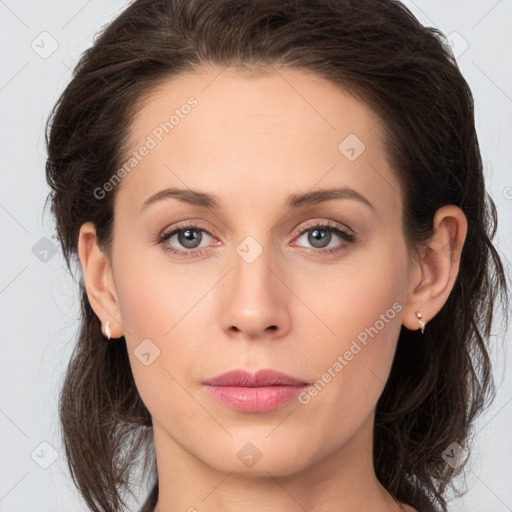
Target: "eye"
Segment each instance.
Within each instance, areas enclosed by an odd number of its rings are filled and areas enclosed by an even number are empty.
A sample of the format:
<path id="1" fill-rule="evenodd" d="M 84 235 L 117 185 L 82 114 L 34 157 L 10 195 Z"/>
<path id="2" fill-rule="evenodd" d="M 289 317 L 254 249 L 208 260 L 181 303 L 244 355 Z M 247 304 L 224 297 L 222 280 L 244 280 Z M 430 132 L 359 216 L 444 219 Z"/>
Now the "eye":
<path id="1" fill-rule="evenodd" d="M 355 235 L 346 228 L 341 227 L 339 224 L 328 221 L 324 223 L 319 223 L 314 221 L 314 222 L 308 224 L 299 231 L 299 239 L 305 237 L 307 242 L 313 246 L 316 252 L 324 253 L 325 252 L 333 254 L 343 249 L 350 244 L 355 243 L 356 239 Z M 333 236 L 343 240 L 341 244 L 339 243 L 333 247 L 328 245 L 333 241 Z M 296 245 L 295 241 L 292 245 Z"/>
<path id="2" fill-rule="evenodd" d="M 157 238 L 157 243 L 160 243 L 165 251 L 181 257 L 186 257 L 197 256 L 203 253 L 205 248 L 200 248 L 199 245 L 203 240 L 203 232 L 209 237 L 212 238 L 214 237 L 205 229 L 192 223 L 185 223 L 163 233 Z M 176 247 L 175 244 L 179 244 L 187 250 L 182 250 Z M 170 240 L 176 236 L 176 240 L 171 245 Z"/>
<path id="3" fill-rule="evenodd" d="M 174 227 L 158 236 L 155 242 L 161 244 L 164 251 L 179 257 L 189 257 L 200 256 L 209 247 L 199 247 L 204 238 L 204 234 L 211 238 L 214 238 L 209 231 L 191 222 L 187 222 Z M 299 239 L 308 234 L 307 238 L 307 242 L 313 246 L 312 252 L 322 254 L 327 253 L 334 254 L 342 250 L 348 245 L 356 242 L 356 236 L 346 228 L 344 228 L 340 225 L 331 221 L 321 223 L 313 221 L 301 229 L 297 234 Z M 343 241 L 333 248 L 328 246 L 333 239 L 333 235 Z M 181 249 L 175 246 L 180 245 L 185 249 Z M 298 242 L 293 242 L 292 245 L 296 246 Z M 176 239 L 171 242 L 174 237 Z"/>

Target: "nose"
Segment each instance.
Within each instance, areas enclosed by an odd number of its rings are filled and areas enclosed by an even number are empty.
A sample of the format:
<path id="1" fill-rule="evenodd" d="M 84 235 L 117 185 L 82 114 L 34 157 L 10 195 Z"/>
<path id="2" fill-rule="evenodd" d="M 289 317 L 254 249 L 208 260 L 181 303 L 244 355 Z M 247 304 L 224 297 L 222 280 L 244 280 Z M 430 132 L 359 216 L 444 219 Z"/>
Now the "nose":
<path id="1" fill-rule="evenodd" d="M 241 247 L 240 252 L 234 252 L 232 269 L 223 281 L 222 297 L 220 297 L 222 327 L 228 337 L 251 340 L 264 339 L 277 339 L 287 335 L 291 325 L 289 302 L 293 295 L 286 283 L 290 279 L 283 265 L 279 263 L 278 255 L 265 248 L 253 261 Z M 256 247 L 249 245 L 249 251 L 254 251 Z"/>

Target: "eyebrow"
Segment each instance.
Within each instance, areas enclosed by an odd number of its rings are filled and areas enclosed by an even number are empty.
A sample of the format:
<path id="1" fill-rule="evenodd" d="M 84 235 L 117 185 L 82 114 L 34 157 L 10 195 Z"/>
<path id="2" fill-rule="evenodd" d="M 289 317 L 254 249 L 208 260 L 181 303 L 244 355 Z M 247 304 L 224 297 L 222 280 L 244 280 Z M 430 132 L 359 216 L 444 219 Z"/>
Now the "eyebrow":
<path id="1" fill-rule="evenodd" d="M 337 188 L 322 189 L 296 194 L 291 194 L 285 202 L 285 206 L 290 209 L 294 209 L 317 204 L 336 199 L 351 199 L 359 201 L 374 210 L 375 209 L 368 199 L 355 190 L 348 187 L 335 187 Z M 168 198 L 173 198 L 192 205 L 213 209 L 221 209 L 222 203 L 216 195 L 189 189 L 167 188 L 152 195 L 144 201 L 141 207 L 141 211 L 144 210 L 152 204 Z"/>

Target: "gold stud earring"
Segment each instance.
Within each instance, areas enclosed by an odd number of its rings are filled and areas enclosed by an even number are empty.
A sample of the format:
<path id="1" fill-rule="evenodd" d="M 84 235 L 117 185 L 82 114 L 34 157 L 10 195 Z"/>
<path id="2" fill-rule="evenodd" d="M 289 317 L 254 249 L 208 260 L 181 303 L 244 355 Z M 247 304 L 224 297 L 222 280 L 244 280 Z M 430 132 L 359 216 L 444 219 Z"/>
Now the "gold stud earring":
<path id="1" fill-rule="evenodd" d="M 415 313 L 420 325 L 422 335 L 423 334 L 424 334 L 426 323 L 421 319 L 423 318 L 421 312 L 418 311 Z"/>
<path id="2" fill-rule="evenodd" d="M 108 339 L 109 341 L 111 338 L 111 333 L 109 325 L 109 321 L 107 321 L 105 327 L 105 332 L 106 336 Z"/>

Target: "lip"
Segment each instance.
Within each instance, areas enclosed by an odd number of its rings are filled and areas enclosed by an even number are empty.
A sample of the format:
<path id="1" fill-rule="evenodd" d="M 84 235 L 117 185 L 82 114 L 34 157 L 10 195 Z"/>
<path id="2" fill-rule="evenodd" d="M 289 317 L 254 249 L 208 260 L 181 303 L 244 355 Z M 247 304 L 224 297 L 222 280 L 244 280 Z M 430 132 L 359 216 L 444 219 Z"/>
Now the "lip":
<path id="1" fill-rule="evenodd" d="M 309 383 L 300 380 L 281 372 L 271 369 L 263 369 L 253 373 L 247 371 L 242 369 L 235 369 L 219 375 L 204 382 L 204 384 L 215 386 L 237 386 L 252 387 L 275 386 L 279 385 L 288 386 L 301 386 Z"/>
<path id="2" fill-rule="evenodd" d="M 214 398 L 226 405 L 239 411 L 252 412 L 262 412 L 275 409 L 295 398 L 304 389 L 310 384 L 278 371 L 270 369 L 260 370 L 254 374 L 241 369 L 237 369 L 224 373 L 204 382 L 204 389 Z"/>

